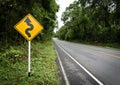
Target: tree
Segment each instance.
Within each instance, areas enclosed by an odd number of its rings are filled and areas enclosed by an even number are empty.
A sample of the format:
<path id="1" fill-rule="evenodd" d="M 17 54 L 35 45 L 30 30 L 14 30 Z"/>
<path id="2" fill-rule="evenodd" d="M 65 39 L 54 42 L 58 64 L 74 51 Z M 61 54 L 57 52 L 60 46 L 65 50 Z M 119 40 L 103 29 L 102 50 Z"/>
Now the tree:
<path id="1" fill-rule="evenodd" d="M 66 29 L 61 29 L 64 30 L 68 29 L 67 30 L 66 34 L 63 35 L 66 35 L 61 38 L 66 39 L 65 37 L 69 34 L 69 39 L 74 40 L 90 41 L 97 42 L 95 41 L 102 42 L 115 42 L 119 43 L 120 41 L 118 37 L 120 37 L 120 32 L 119 34 L 120 29 L 119 28 L 120 18 L 119 14 L 120 10 L 120 5 L 118 0 L 77 0 L 79 1 L 75 1 L 67 7 L 65 12 L 63 13 L 62 18 L 62 19 L 64 23 L 64 27 L 66 27 Z M 60 32 L 59 33 L 60 35 Z"/>
<path id="2" fill-rule="evenodd" d="M 46 0 L 48 1 L 40 0 L 28 0 L 30 1 L 22 0 L 24 1 L 20 0 L 21 1 L 15 0 L 0 0 L 0 22 L 1 26 L 0 33 L 0 41 L 5 41 L 9 43 L 14 43 L 23 41 L 23 39 L 19 33 L 16 33 L 18 32 L 14 30 L 13 26 L 27 14 L 30 13 L 43 25 L 45 30 L 39 35 L 41 37 L 39 38 L 44 37 L 45 39 L 45 35 L 47 35 L 51 34 L 50 38 L 52 36 L 52 32 L 55 26 L 56 18 L 56 13 L 58 10 L 58 6 L 55 1 L 56 0 Z"/>

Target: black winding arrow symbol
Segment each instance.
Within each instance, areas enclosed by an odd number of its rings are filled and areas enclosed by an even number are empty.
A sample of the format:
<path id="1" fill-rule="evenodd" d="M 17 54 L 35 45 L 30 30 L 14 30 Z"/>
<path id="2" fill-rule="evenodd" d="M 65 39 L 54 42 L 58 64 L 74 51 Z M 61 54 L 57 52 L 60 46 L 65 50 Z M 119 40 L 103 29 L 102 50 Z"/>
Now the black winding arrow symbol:
<path id="1" fill-rule="evenodd" d="M 29 27 L 30 25 L 30 28 L 27 28 L 25 31 L 25 33 L 29 36 L 27 37 L 31 37 L 31 33 L 30 35 L 29 31 L 33 30 L 34 26 L 31 24 L 31 20 L 27 17 L 27 19 L 23 22 L 26 22 Z"/>

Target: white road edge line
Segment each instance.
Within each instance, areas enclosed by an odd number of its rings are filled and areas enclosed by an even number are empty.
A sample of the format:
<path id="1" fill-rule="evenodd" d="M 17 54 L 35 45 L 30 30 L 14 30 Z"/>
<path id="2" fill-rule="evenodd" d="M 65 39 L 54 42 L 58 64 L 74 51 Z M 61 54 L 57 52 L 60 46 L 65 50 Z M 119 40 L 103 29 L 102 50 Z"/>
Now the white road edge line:
<path id="1" fill-rule="evenodd" d="M 100 85 L 105 85 L 99 80 L 91 73 L 84 67 L 79 63 L 77 62 L 79 61 L 77 61 L 66 51 L 61 47 L 59 46 L 57 47 L 61 48 L 70 58 L 77 64 L 90 76 Z"/>
<path id="2" fill-rule="evenodd" d="M 56 55 L 57 53 L 59 64 L 60 62 L 60 66 L 62 70 L 62 71 L 65 81 L 66 85 L 70 85 L 68 80 L 67 76 L 63 67 L 63 65 L 60 58 L 58 53 L 57 50 L 56 51 Z M 54 48 L 56 49 L 56 47 Z"/>

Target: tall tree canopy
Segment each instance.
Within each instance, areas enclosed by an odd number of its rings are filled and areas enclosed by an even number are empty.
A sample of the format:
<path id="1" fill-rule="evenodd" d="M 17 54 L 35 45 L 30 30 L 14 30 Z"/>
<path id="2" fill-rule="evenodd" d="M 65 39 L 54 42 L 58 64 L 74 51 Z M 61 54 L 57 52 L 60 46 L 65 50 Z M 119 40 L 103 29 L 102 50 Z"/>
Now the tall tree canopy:
<path id="1" fill-rule="evenodd" d="M 74 1 L 74 3 L 70 4 L 70 6 L 65 9 L 67 10 L 63 13 L 62 17 L 63 23 L 64 21 L 64 26 L 62 26 L 60 30 L 57 32 L 57 36 L 62 39 L 71 40 L 75 40 L 75 39 L 79 40 L 90 41 L 109 42 L 115 42 L 120 43 L 120 9 L 120 1 L 118 0 L 76 0 L 78 1 Z"/>
<path id="2" fill-rule="evenodd" d="M 19 41 L 23 41 L 23 39 L 16 30 L 14 30 L 13 26 L 27 14 L 30 13 L 44 26 L 44 31 L 40 34 L 38 38 L 42 39 L 43 37 L 45 38 L 49 36 L 51 37 L 56 21 L 56 13 L 58 10 L 58 6 L 55 1 L 56 0 L 28 0 L 30 1 L 24 0 L 0 0 L 0 26 L 1 24 L 0 33 L 0 41 L 4 41 L 13 43 L 14 42 Z"/>

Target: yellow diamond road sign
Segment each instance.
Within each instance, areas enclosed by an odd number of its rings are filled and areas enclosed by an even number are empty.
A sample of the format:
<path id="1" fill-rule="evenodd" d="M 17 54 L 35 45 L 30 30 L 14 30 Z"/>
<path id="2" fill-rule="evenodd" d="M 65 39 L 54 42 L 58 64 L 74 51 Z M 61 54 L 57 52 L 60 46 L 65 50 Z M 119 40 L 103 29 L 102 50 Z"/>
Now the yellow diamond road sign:
<path id="1" fill-rule="evenodd" d="M 30 14 L 27 15 L 14 26 L 15 29 L 21 34 L 26 38 L 24 39 L 28 39 L 26 40 L 31 41 L 36 35 L 37 37 L 37 34 L 41 32 L 43 30 L 43 26 Z"/>

